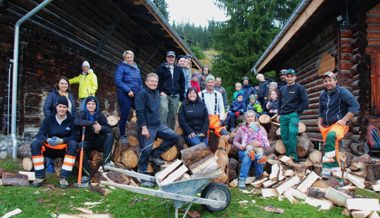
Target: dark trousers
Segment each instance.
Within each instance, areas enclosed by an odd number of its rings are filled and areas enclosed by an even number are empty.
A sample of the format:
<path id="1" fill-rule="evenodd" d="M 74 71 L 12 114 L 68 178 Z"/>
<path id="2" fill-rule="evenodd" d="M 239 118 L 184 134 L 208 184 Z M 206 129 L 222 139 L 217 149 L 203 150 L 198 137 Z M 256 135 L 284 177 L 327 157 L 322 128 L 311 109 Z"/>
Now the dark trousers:
<path id="1" fill-rule="evenodd" d="M 60 177 L 66 178 L 70 175 L 73 166 L 75 162 L 75 158 L 78 146 L 77 142 L 74 140 L 70 140 L 65 148 L 61 149 L 56 149 L 49 147 L 45 146 L 44 142 L 36 139 L 32 142 L 31 146 L 31 150 L 32 160 L 34 165 L 36 178 L 45 178 L 46 174 L 45 169 L 43 164 L 45 156 L 53 159 L 58 158 L 64 158 L 64 163 L 61 170 Z"/>
<path id="2" fill-rule="evenodd" d="M 120 136 L 125 136 L 126 121 L 127 121 L 129 115 L 130 109 L 132 106 L 134 109 L 134 97 L 132 98 L 127 95 L 129 94 L 118 92 L 117 95 L 118 102 L 120 107 L 120 119 L 118 125 L 119 123 Z"/>
<path id="3" fill-rule="evenodd" d="M 236 126 L 236 120 L 235 113 L 231 111 L 228 111 L 227 113 L 227 117 L 225 121 L 226 121 L 226 125 L 231 129 L 231 128 L 235 128 Z"/>
<path id="4" fill-rule="evenodd" d="M 90 176 L 91 176 L 90 165 L 90 154 L 92 150 L 104 151 L 103 152 L 103 164 L 109 163 L 111 160 L 111 155 L 112 147 L 114 140 L 113 134 L 111 133 L 105 133 L 107 134 L 102 134 L 95 138 L 90 140 L 85 140 L 84 143 L 83 147 L 84 151 L 83 162 L 83 175 Z"/>
<path id="5" fill-rule="evenodd" d="M 158 158 L 163 153 L 170 149 L 170 148 L 176 144 L 179 138 L 177 134 L 173 130 L 169 128 L 165 125 L 161 124 L 158 128 L 148 128 L 150 135 L 149 139 L 141 135 L 141 128 L 138 135 L 140 146 L 140 157 L 138 163 L 138 172 L 146 174 L 149 162 L 150 157 L 154 158 Z M 157 148 L 153 149 L 152 148 L 153 143 L 156 137 L 161 138 L 163 141 Z"/>

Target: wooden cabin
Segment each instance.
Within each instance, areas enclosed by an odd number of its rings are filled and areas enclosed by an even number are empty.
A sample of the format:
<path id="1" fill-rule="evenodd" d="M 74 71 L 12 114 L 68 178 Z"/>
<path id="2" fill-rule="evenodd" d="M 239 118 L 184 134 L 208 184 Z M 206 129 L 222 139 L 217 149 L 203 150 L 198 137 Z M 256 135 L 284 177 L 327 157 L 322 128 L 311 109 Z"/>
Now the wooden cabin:
<path id="1" fill-rule="evenodd" d="M 343 142 L 343 144 L 352 148 L 365 144 L 366 127 L 368 122 L 374 123 L 378 128 L 380 124 L 380 1 L 364 0 L 360 1 L 352 0 L 302 0 L 297 8 L 282 30 L 276 37 L 261 57 L 255 64 L 252 70 L 258 73 L 264 73 L 274 69 L 278 74 L 282 68 L 294 68 L 298 73 L 297 81 L 307 88 L 310 103 L 309 108 L 299 117 L 308 126 L 307 135 L 315 140 L 321 139 L 317 124 L 318 114 L 319 96 L 323 86 L 321 75 L 328 70 L 336 72 L 340 85 L 351 90 L 360 104 L 360 112 L 354 118 L 349 132 Z"/>
<path id="2" fill-rule="evenodd" d="M 60 76 L 71 78 L 81 73 L 81 65 L 84 60 L 88 60 L 98 79 L 99 88 L 96 95 L 100 100 L 102 110 L 106 109 L 111 112 L 118 110 L 116 95 L 116 89 L 113 76 L 117 66 L 122 60 L 122 53 L 126 50 L 132 50 L 135 54 L 135 59 L 144 77 L 147 73 L 152 72 L 165 60 L 166 52 L 172 50 L 179 54 L 192 54 L 190 49 L 177 33 L 173 29 L 150 0 L 55 0 L 20 26 L 19 74 L 17 106 L 17 128 L 19 136 L 26 135 L 30 132 L 34 133 L 38 128 L 43 118 L 42 106 L 47 95 L 52 89 Z M 13 57 L 13 48 L 14 26 L 19 19 L 38 5 L 43 0 L 1 0 L 0 5 L 0 117 L 0 133 L 6 133 L 8 127 L 7 120 L 9 84 L 8 80 L 12 73 L 10 66 L 10 61 Z M 201 66 L 199 61 L 195 57 L 194 66 L 200 70 Z M 77 85 L 73 85 L 71 90 L 77 98 Z"/>

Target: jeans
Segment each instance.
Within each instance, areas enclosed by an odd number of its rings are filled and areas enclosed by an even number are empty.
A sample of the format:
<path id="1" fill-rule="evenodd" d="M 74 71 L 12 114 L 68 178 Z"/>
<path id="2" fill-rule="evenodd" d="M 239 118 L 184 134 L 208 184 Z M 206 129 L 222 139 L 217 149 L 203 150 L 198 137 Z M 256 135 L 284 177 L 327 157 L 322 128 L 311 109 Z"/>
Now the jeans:
<path id="1" fill-rule="evenodd" d="M 120 132 L 120 136 L 125 136 L 126 121 L 127 121 L 129 115 L 130 109 L 132 106 L 134 109 L 134 97 L 130 97 L 126 94 L 121 92 L 117 92 L 117 97 L 120 109 L 120 117 L 119 124 L 118 122 Z"/>
<path id="2" fill-rule="evenodd" d="M 226 121 L 226 125 L 231 129 L 236 127 L 236 120 L 235 113 L 230 111 L 228 111 L 226 120 L 224 121 Z"/>
<path id="3" fill-rule="evenodd" d="M 179 100 L 179 96 L 175 97 L 171 96 L 160 96 L 160 120 L 162 124 L 166 125 L 170 128 L 174 130 L 175 125 L 175 121 L 177 113 Z"/>
<path id="4" fill-rule="evenodd" d="M 286 155 L 289 156 L 293 157 L 295 161 L 298 161 L 298 157 L 296 149 L 297 143 L 298 127 L 299 119 L 299 115 L 295 112 L 289 114 L 283 115 L 280 116 L 280 123 L 281 137 L 283 141 L 286 148 Z"/>
<path id="5" fill-rule="evenodd" d="M 84 141 L 83 150 L 84 148 L 83 165 L 83 175 L 90 176 L 91 176 L 90 167 L 90 156 L 91 150 L 96 150 L 103 151 L 103 164 L 105 164 L 111 161 L 111 155 L 112 147 L 114 140 L 113 134 L 111 133 L 105 133 L 107 134 L 102 134 L 97 137 L 97 138 L 90 140 L 88 140 Z"/>
<path id="6" fill-rule="evenodd" d="M 34 165 L 35 173 L 36 178 L 45 178 L 46 174 L 45 169 L 43 163 L 44 156 L 52 158 L 52 159 L 64 157 L 64 164 L 61 170 L 60 177 L 67 178 L 70 174 L 72 170 L 72 166 L 73 166 L 75 162 L 75 158 L 78 146 L 77 142 L 74 140 L 70 140 L 67 144 L 66 149 L 54 149 L 44 146 L 44 142 L 37 139 L 32 142 L 31 146 L 31 150 L 32 160 Z"/>
<path id="7" fill-rule="evenodd" d="M 208 138 L 207 136 L 203 137 L 196 136 L 192 138 L 187 137 L 189 136 L 184 136 L 185 141 L 188 146 L 191 147 L 199 144 L 203 142 L 204 143 L 207 145 L 208 145 Z"/>
<path id="8" fill-rule="evenodd" d="M 252 162 L 252 161 L 246 150 L 239 150 L 238 153 L 239 159 L 242 161 L 241 166 L 239 178 L 239 180 L 245 180 L 248 176 L 249 170 L 251 166 Z M 255 169 L 255 177 L 258 178 L 263 174 L 264 170 L 264 164 L 261 164 L 257 162 L 258 160 L 256 157 L 254 161 L 253 161 Z"/>
<path id="9" fill-rule="evenodd" d="M 148 130 L 150 135 L 149 139 L 141 135 L 141 127 L 138 133 L 139 142 L 140 146 L 140 157 L 138 163 L 138 171 L 141 173 L 147 174 L 147 170 L 150 157 L 154 158 L 158 158 L 163 153 L 170 149 L 170 148 L 176 144 L 179 138 L 177 134 L 173 130 L 169 128 L 165 125 L 161 124 L 159 127 L 153 128 L 148 126 Z M 161 138 L 163 141 L 157 148 L 153 149 L 152 148 L 153 143 L 156 137 Z"/>

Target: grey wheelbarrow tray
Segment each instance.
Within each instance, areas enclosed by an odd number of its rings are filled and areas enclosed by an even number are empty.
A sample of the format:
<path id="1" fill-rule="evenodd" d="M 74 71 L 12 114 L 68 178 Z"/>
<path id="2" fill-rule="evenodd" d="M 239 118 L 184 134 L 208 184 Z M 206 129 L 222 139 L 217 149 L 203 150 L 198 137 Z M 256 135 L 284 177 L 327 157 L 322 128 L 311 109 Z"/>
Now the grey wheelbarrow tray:
<path id="1" fill-rule="evenodd" d="M 221 211 L 228 207 L 230 200 L 230 193 L 226 186 L 219 184 L 223 189 L 223 193 L 218 193 L 218 191 L 209 195 L 208 198 L 198 197 L 197 194 L 202 193 L 202 197 L 204 195 L 203 191 L 207 191 L 207 186 L 216 183 L 209 183 L 212 179 L 217 177 L 221 174 L 215 174 L 208 176 L 188 179 L 167 184 L 161 185 L 159 180 L 152 176 L 118 168 L 110 167 L 105 167 L 105 169 L 125 174 L 138 179 L 151 181 L 157 184 L 159 188 L 158 190 L 147 188 L 120 184 L 112 182 L 101 181 L 102 184 L 130 191 L 136 193 L 148 195 L 172 200 L 175 208 L 175 217 L 178 218 L 178 209 L 188 203 L 190 203 L 183 217 L 185 217 L 193 203 L 202 204 L 210 211 Z M 157 172 L 156 176 L 160 174 Z"/>

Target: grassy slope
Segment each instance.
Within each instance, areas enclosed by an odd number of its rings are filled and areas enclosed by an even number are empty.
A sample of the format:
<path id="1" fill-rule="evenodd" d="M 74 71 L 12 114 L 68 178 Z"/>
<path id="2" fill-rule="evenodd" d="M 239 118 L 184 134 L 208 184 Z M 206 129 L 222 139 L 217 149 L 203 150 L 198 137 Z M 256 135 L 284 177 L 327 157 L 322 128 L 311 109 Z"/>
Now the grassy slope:
<path id="1" fill-rule="evenodd" d="M 70 213 L 72 214 L 81 213 L 72 208 L 79 207 L 85 207 L 84 202 L 103 202 L 99 205 L 90 209 L 97 213 L 110 213 L 115 217 L 167 217 L 167 212 L 166 205 L 168 205 L 172 214 L 174 210 L 171 203 L 158 198 L 135 194 L 122 190 L 113 190 L 109 196 L 103 197 L 98 194 L 85 189 L 79 189 L 71 188 L 64 190 L 54 187 L 44 187 L 40 188 L 24 187 L 6 187 L 0 186 L 0 216 L 14 209 L 19 208 L 24 212 L 14 217 L 23 217 L 27 218 L 34 217 L 52 217 L 51 214 Z M 225 211 L 216 213 L 210 213 L 203 209 L 201 205 L 193 205 L 192 209 L 200 212 L 203 217 L 259 217 L 257 218 L 272 217 L 296 218 L 300 217 L 315 218 L 329 217 L 332 218 L 344 216 L 340 215 L 342 208 L 336 207 L 330 211 L 320 211 L 310 206 L 300 203 L 292 205 L 286 200 L 279 201 L 276 199 L 264 199 L 257 195 L 244 194 L 237 189 L 231 189 L 232 195 L 232 200 L 230 205 Z M 10 171 L 15 171 L 19 168 L 19 164 L 8 160 L 6 161 L 0 161 L 0 167 Z M 264 211 L 260 206 L 271 206 L 285 209 L 285 214 L 276 214 Z M 379 194 L 362 191 L 357 192 L 362 196 L 380 198 Z M 56 177 L 53 175 L 49 177 L 48 182 L 55 185 L 58 184 Z M 239 202 L 246 200 L 249 202 L 245 204 Z M 252 200 L 256 201 L 253 204 Z"/>

